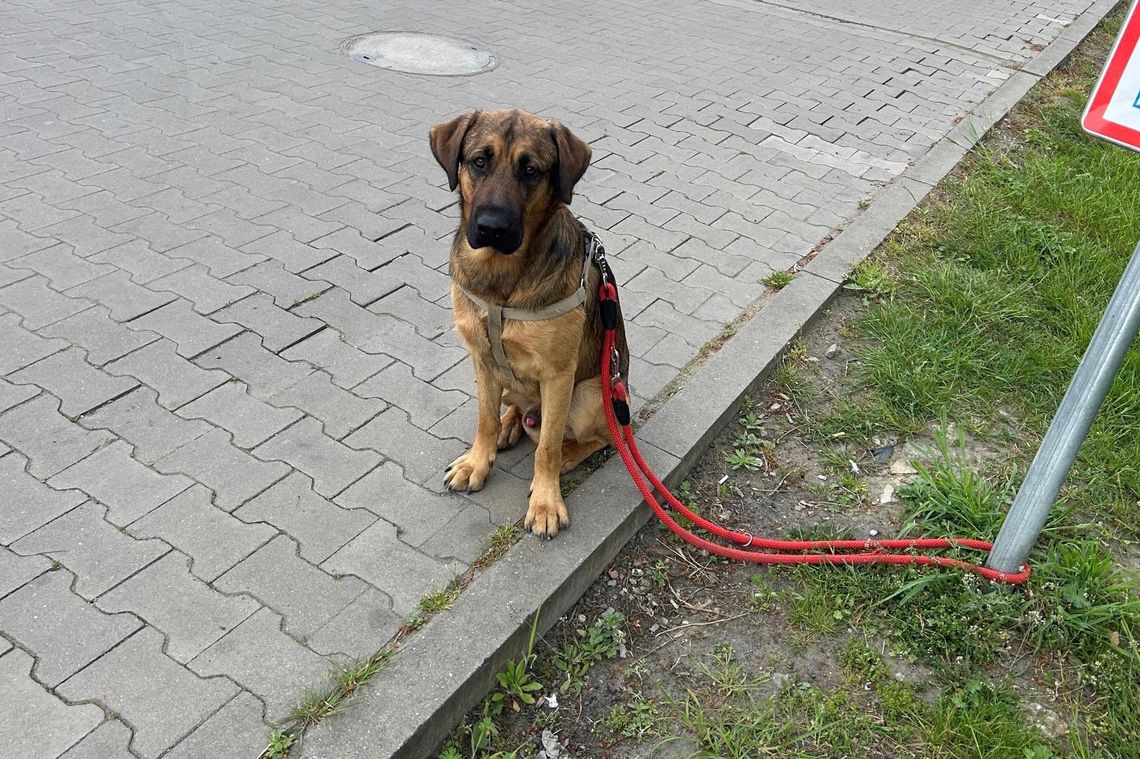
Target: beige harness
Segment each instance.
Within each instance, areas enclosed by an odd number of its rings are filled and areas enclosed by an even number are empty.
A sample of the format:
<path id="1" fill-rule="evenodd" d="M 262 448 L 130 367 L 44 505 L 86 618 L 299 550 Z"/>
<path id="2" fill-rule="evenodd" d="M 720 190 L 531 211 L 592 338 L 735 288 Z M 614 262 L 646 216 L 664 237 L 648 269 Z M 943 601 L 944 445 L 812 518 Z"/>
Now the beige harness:
<path id="1" fill-rule="evenodd" d="M 530 310 L 503 306 L 490 303 L 476 296 L 460 285 L 459 288 L 467 298 L 485 311 L 488 334 L 492 354 L 500 370 L 506 378 L 515 382 L 516 378 L 510 367 L 502 342 L 503 320 L 540 321 L 551 319 L 569 312 L 586 303 L 586 289 L 590 263 L 592 257 L 588 249 L 585 254 L 580 285 L 571 295 L 543 308 L 536 310 Z"/>

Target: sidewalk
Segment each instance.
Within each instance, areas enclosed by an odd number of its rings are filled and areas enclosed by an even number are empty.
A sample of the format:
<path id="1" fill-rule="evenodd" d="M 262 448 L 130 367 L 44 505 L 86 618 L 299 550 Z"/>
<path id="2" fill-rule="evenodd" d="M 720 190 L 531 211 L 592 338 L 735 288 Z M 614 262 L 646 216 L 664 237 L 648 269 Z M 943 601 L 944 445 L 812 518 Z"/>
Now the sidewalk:
<path id="1" fill-rule="evenodd" d="M 446 261 L 458 210 L 427 147 L 428 126 L 468 107 L 516 106 L 561 119 L 593 145 L 594 159 L 572 208 L 601 235 L 622 283 L 635 391 L 641 403 L 653 397 L 765 291 L 764 278 L 795 265 L 870 205 L 1005 81 L 1056 61 L 1038 56 L 1090 2 L 973 3 L 689 1 L 560 4 L 456 3 L 445 9 L 408 2 L 109 2 L 14 0 L 0 8 L 0 488 L 0 727 L 0 754 L 20 758 L 257 756 L 269 727 L 338 662 L 379 650 L 426 593 L 443 587 L 481 554 L 492 530 L 522 517 L 532 460 L 525 446 L 503 458 L 487 489 L 471 496 L 444 494 L 440 472 L 466 446 L 474 427 L 473 375 L 450 324 Z M 346 37 L 379 29 L 429 30 L 479 42 L 502 59 L 498 69 L 470 78 L 427 78 L 382 71 L 351 61 L 338 47 Z M 306 756 L 340 759 L 384 744 L 364 737 L 384 704 L 367 701 L 304 747 Z M 584 530 L 571 530 L 552 544 L 527 547 L 532 557 L 566 558 Z"/>

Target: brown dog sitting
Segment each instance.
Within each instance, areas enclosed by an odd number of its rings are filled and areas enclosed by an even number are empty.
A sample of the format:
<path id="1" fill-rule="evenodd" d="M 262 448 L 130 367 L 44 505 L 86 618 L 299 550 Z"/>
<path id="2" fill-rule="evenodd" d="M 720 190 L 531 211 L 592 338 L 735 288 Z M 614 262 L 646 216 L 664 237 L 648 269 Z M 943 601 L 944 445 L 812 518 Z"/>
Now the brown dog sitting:
<path id="1" fill-rule="evenodd" d="M 452 300 L 456 325 L 473 361 L 477 383 L 478 421 L 473 446 L 447 468 L 446 483 L 450 489 L 473 491 L 482 488 L 499 451 L 517 444 L 525 430 L 536 440 L 537 447 L 529 505 L 524 524 L 537 535 L 551 537 L 570 522 L 560 486 L 560 473 L 571 469 L 609 443 L 599 380 L 603 328 L 596 303 L 601 274 L 590 261 L 585 230 L 568 209 L 574 187 L 589 165 L 591 149 L 564 126 L 519 110 L 468 113 L 432 128 L 429 138 L 433 154 L 446 172 L 451 189 L 460 188 L 461 218 L 451 249 Z M 628 353 L 623 327 L 618 334 L 619 368 L 623 379 L 628 372 Z"/>

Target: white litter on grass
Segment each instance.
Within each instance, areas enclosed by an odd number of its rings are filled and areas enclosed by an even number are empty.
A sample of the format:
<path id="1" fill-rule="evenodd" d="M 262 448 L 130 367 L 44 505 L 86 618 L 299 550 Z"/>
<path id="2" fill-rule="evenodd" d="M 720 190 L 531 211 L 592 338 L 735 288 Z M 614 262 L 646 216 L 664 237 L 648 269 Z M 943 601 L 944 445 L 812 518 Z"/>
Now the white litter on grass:
<path id="1" fill-rule="evenodd" d="M 550 693 L 552 694 L 543 697 L 543 701 L 548 708 L 553 709 L 557 709 L 559 706 L 558 698 L 556 693 Z"/>
<path id="2" fill-rule="evenodd" d="M 571 756 L 565 747 L 554 733 L 548 729 L 543 729 L 541 736 L 541 741 L 543 748 L 536 754 L 535 759 L 571 759 Z"/>

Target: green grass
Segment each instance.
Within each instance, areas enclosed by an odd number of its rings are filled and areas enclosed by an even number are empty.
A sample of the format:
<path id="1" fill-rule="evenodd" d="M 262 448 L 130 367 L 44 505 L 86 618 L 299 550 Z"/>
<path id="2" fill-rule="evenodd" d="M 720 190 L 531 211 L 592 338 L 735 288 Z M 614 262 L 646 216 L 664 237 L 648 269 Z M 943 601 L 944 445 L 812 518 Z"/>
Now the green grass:
<path id="1" fill-rule="evenodd" d="M 284 759 L 294 745 L 298 745 L 305 730 L 328 718 L 344 712 L 348 706 L 353 695 L 376 674 L 393 655 L 394 649 L 386 648 L 376 654 L 337 668 L 323 688 L 307 689 L 295 709 L 271 731 L 263 755 L 267 759 Z"/>
<path id="2" fill-rule="evenodd" d="M 1055 410 L 1140 234 L 1140 156 L 1088 137 L 1079 129 L 1079 116 L 1120 15 L 1093 36 L 1094 55 L 1082 55 L 1034 89 L 1002 133 L 988 139 L 921 211 L 916 211 L 876 255 L 855 272 L 846 288 L 864 300 L 851 328 L 859 393 L 821 399 L 804 374 L 810 367 L 793 356 L 778 369 L 773 381 L 807 411 L 809 434 L 838 458 L 873 438 L 925 434 L 933 424 L 942 428 L 934 460 L 920 467 L 916 481 L 901 490 L 909 533 L 994 538 L 1044 430 Z M 1140 650 L 1140 595 L 1135 573 L 1120 568 L 1124 544 L 1140 540 L 1140 346 L 1132 347 L 1031 559 L 1034 572 L 1026 592 L 995 592 L 977 577 L 931 571 L 799 571 L 788 617 L 799 636 L 836 635 L 849 624 L 884 638 L 892 650 L 932 668 L 943 692 L 933 704 L 898 699 L 932 754 L 975 757 L 1076 755 L 1140 757 Z M 1064 746 L 1026 728 L 1016 700 L 995 675 L 1005 652 L 1021 648 L 1065 667 L 1071 685 L 1061 707 L 1075 728 Z M 966 434 L 1002 453 L 980 463 L 967 459 Z M 952 421 L 959 434 L 945 433 Z"/>
<path id="3" fill-rule="evenodd" d="M 420 610 L 426 614 L 431 614 L 450 609 L 459 596 L 460 592 L 460 588 L 456 585 L 452 585 L 444 589 L 432 591 L 427 594 L 420 600 L 419 605 Z"/>
<path id="4" fill-rule="evenodd" d="M 816 430 L 824 436 L 840 431 L 865 437 L 884 426 L 905 432 L 919 432 L 932 420 L 945 415 L 973 431 L 997 437 L 1010 423 L 1000 412 L 1012 413 L 1018 437 L 1024 424 L 1033 445 L 1054 412 L 1140 234 L 1140 156 L 1082 134 L 1078 119 L 1101 59 L 1080 58 L 1031 94 L 1010 124 L 1015 140 L 991 139 L 965 164 L 959 180 L 946 183 L 934 202 L 910 218 L 879 254 L 856 273 L 848 287 L 867 296 L 870 304 L 855 324 L 865 339 L 857 353 L 863 391 L 859 398 L 840 401 L 827 419 L 816 420 Z M 1140 349 L 1133 347 L 1081 453 L 1063 500 L 1116 533 L 1134 540 L 1140 536 Z M 1103 52 L 1108 38 L 1102 30 L 1098 44 Z M 1024 460 L 1034 447 L 1028 444 L 1019 453 Z"/>
<path id="5" fill-rule="evenodd" d="M 764 284 L 776 290 L 782 289 L 792 282 L 794 278 L 794 274 L 784 270 L 776 271 L 770 274 L 762 280 Z"/>

